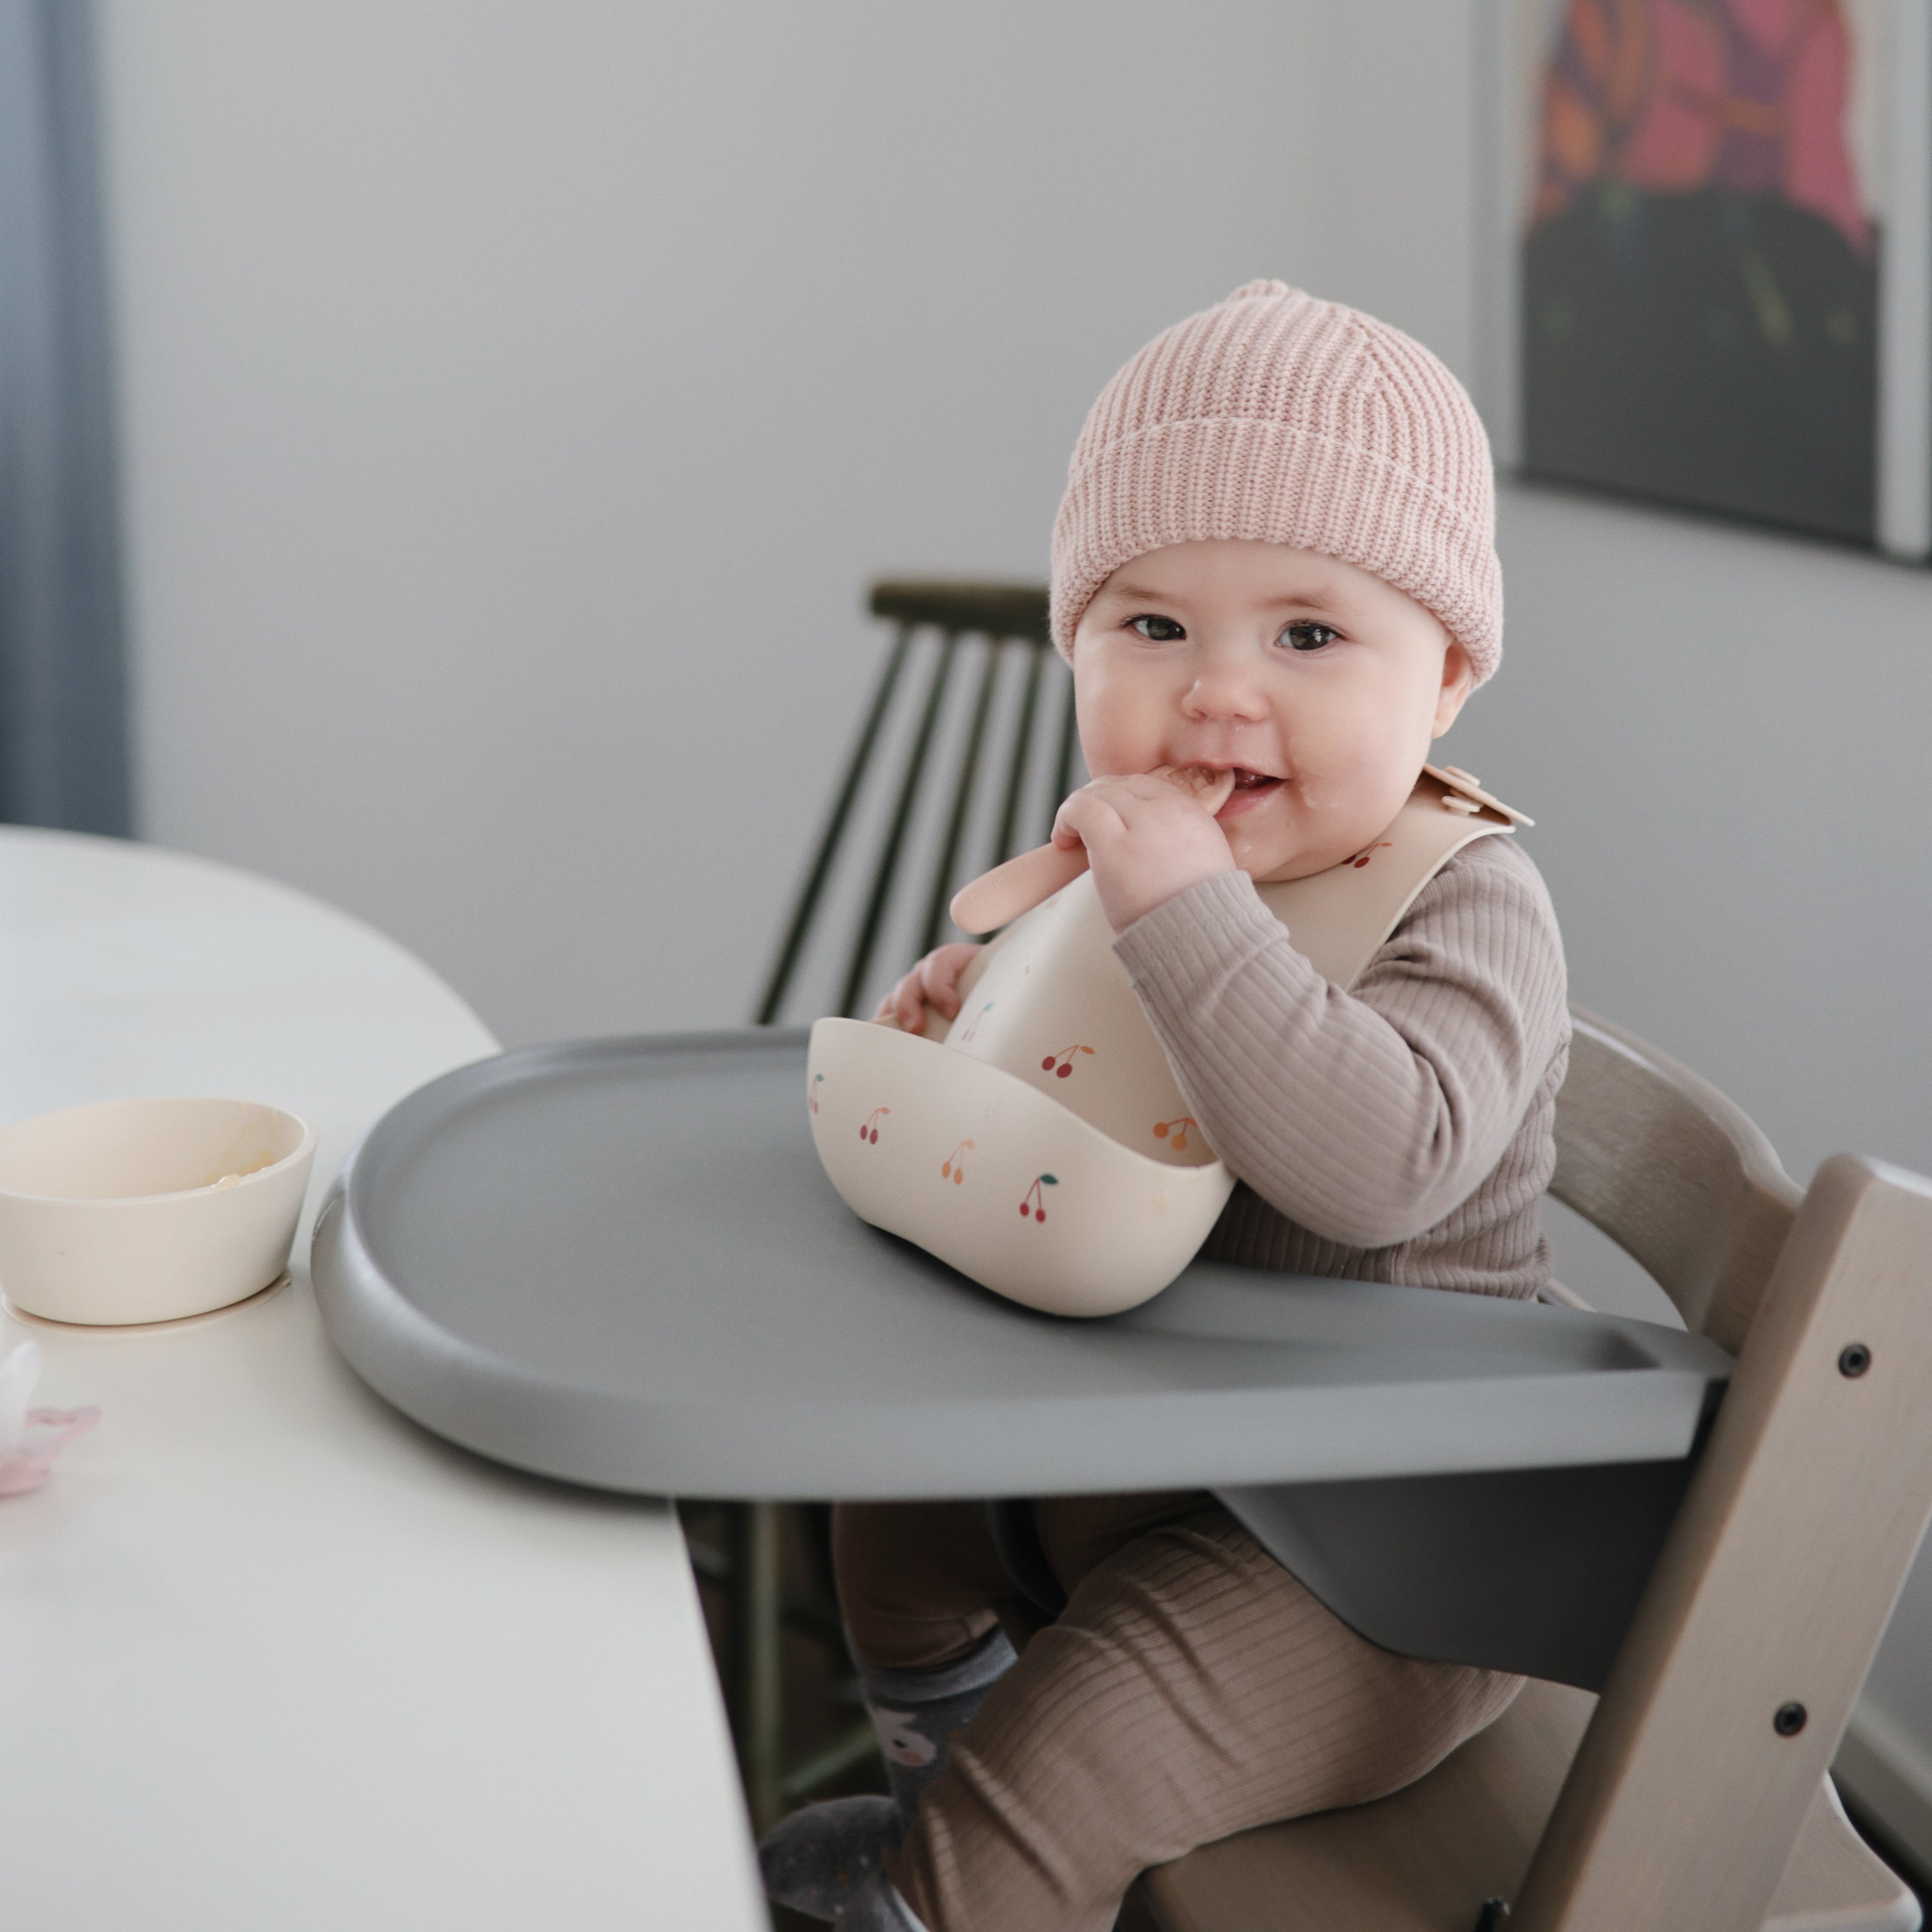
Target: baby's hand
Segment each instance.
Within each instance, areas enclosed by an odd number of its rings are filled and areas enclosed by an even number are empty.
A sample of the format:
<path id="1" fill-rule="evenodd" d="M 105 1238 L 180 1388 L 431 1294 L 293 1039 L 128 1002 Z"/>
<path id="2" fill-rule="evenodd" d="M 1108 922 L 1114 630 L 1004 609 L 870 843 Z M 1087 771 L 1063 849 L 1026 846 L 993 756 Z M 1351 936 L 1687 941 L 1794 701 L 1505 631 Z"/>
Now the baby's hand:
<path id="1" fill-rule="evenodd" d="M 957 1016 L 962 1002 L 958 986 L 963 971 L 982 949 L 974 944 L 956 942 L 943 945 L 927 955 L 881 1000 L 873 1016 L 874 1022 L 895 1025 L 910 1034 L 923 1032 L 926 1007 L 928 1004 L 948 1020 Z"/>
<path id="2" fill-rule="evenodd" d="M 1115 933 L 1199 881 L 1235 869 L 1234 856 L 1210 806 L 1225 802 L 1228 787 L 1220 784 L 1204 800 L 1163 772 L 1100 777 L 1073 794 L 1059 808 L 1052 834 L 1055 845 L 1084 844 L 1102 910 Z"/>

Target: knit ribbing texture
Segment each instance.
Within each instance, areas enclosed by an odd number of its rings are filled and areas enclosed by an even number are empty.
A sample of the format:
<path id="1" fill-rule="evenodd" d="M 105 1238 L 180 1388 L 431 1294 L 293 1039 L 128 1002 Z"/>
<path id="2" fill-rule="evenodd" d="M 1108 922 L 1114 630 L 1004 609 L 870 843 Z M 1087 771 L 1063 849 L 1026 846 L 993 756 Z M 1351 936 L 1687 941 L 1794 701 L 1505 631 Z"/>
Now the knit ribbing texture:
<path id="1" fill-rule="evenodd" d="M 1359 566 L 1405 592 L 1434 613 L 1468 652 L 1478 683 L 1492 674 L 1501 658 L 1502 575 L 1494 546 L 1493 476 L 1486 435 L 1469 396 L 1438 358 L 1410 337 L 1372 317 L 1271 280 L 1254 282 L 1158 335 L 1115 374 L 1093 407 L 1075 448 L 1053 537 L 1052 623 L 1055 642 L 1070 656 L 1078 620 L 1106 579 L 1132 557 L 1179 542 L 1215 539 L 1262 540 L 1316 551 Z"/>
<path id="2" fill-rule="evenodd" d="M 1551 1264 L 1538 1209 L 1554 1167 L 1554 1103 L 1567 1064 L 1569 1033 L 1564 961 L 1553 910 L 1537 868 L 1511 838 L 1485 838 L 1456 854 L 1421 892 L 1400 926 L 1345 997 L 1324 982 L 1242 873 L 1230 872 L 1192 886 L 1126 929 L 1114 945 L 1205 1138 L 1241 1181 L 1205 1249 L 1216 1258 L 1274 1270 L 1525 1298 L 1548 1282 Z"/>
<path id="3" fill-rule="evenodd" d="M 1349 1631 L 1216 1504 L 1180 1496 L 1175 1520 L 1133 1538 L 1078 1577 L 1064 1615 L 1036 1635 L 955 1744 L 952 1765 L 926 1794 L 915 1827 L 886 1868 L 923 1923 L 965 1932 L 1108 1932 L 1133 1876 L 1208 1842 L 1275 1820 L 1373 1801 L 1420 1777 L 1508 1705 L 1521 1680 L 1481 1670 L 1397 1658 Z M 1083 1512 L 1100 1516 L 1114 1499 L 1094 1498 Z M 1054 1503 L 1041 1526 L 1051 1552 Z"/>

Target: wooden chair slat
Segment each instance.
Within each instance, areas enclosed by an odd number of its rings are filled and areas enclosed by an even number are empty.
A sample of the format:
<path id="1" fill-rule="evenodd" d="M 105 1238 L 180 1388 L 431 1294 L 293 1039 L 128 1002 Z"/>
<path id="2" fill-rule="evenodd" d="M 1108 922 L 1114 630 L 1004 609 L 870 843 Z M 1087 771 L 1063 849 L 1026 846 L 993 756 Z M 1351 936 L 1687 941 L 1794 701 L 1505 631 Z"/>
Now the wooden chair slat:
<path id="1" fill-rule="evenodd" d="M 1615 1240 L 1665 1289 L 1689 1326 L 1735 1353 L 1742 1346 L 1800 1198 L 1767 1139 L 1742 1112 L 1707 1082 L 1609 1022 L 1576 1009 L 1569 1072 L 1557 1100 L 1557 1165 L 1550 1192 Z"/>
<path id="2" fill-rule="evenodd" d="M 897 882 L 899 854 L 918 800 L 934 731 L 944 705 L 957 654 L 958 634 L 948 632 L 944 636 L 930 677 L 916 733 L 907 754 L 885 841 L 880 852 L 843 985 L 838 1011 L 848 1014 L 854 1012 L 866 980 L 889 901 Z"/>
<path id="3" fill-rule="evenodd" d="M 975 802 L 981 750 L 1004 655 L 1004 640 L 991 639 L 982 660 L 981 672 L 940 854 L 933 870 L 920 944 L 922 954 L 938 945 L 946 926 L 953 879 L 964 831 Z"/>
<path id="4" fill-rule="evenodd" d="M 928 627 L 956 634 L 976 634 L 998 638 L 1022 638 L 1044 644 L 1048 638 L 1048 592 L 1045 584 L 990 583 L 978 580 L 894 579 L 878 580 L 870 592 L 869 608 L 874 616 L 908 626 Z"/>

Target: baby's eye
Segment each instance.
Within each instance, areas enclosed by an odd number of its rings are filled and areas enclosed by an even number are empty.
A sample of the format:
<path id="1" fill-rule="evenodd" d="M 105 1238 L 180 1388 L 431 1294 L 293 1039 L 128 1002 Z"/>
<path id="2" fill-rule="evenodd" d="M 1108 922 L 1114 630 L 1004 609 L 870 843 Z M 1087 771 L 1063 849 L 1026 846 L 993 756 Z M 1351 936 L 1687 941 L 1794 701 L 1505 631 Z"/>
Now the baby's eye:
<path id="1" fill-rule="evenodd" d="M 1130 620 L 1127 627 L 1150 641 L 1165 642 L 1184 640 L 1186 636 L 1184 628 L 1177 622 L 1165 616 L 1151 614 L 1141 615 Z"/>
<path id="2" fill-rule="evenodd" d="M 1334 641 L 1339 634 L 1330 626 L 1314 620 L 1295 620 L 1286 626 L 1279 640 L 1294 651 L 1305 652 L 1317 651 Z"/>

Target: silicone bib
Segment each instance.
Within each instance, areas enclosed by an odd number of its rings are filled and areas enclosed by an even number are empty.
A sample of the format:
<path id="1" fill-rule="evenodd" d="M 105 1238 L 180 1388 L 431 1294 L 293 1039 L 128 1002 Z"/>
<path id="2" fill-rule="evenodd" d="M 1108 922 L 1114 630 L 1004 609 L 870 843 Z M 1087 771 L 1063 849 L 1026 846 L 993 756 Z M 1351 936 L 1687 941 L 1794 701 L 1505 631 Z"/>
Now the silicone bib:
<path id="1" fill-rule="evenodd" d="M 916 1243 L 990 1289 L 1048 1312 L 1085 1316 L 1117 1312 L 1150 1298 L 1179 1274 L 1207 1237 L 1236 1183 L 1203 1137 L 1119 962 L 1090 875 L 1084 875 L 1007 928 L 975 963 L 958 1016 L 942 1041 L 868 1022 L 824 1018 L 813 1027 L 808 1071 L 809 1118 L 820 1158 L 844 1200 L 866 1221 Z M 1453 768 L 1428 768 L 1394 822 L 1360 854 L 1313 878 L 1259 887 L 1261 896 L 1323 976 L 1346 989 L 1378 950 L 1421 889 L 1453 854 L 1478 838 L 1510 832 L 1520 818 Z"/>

